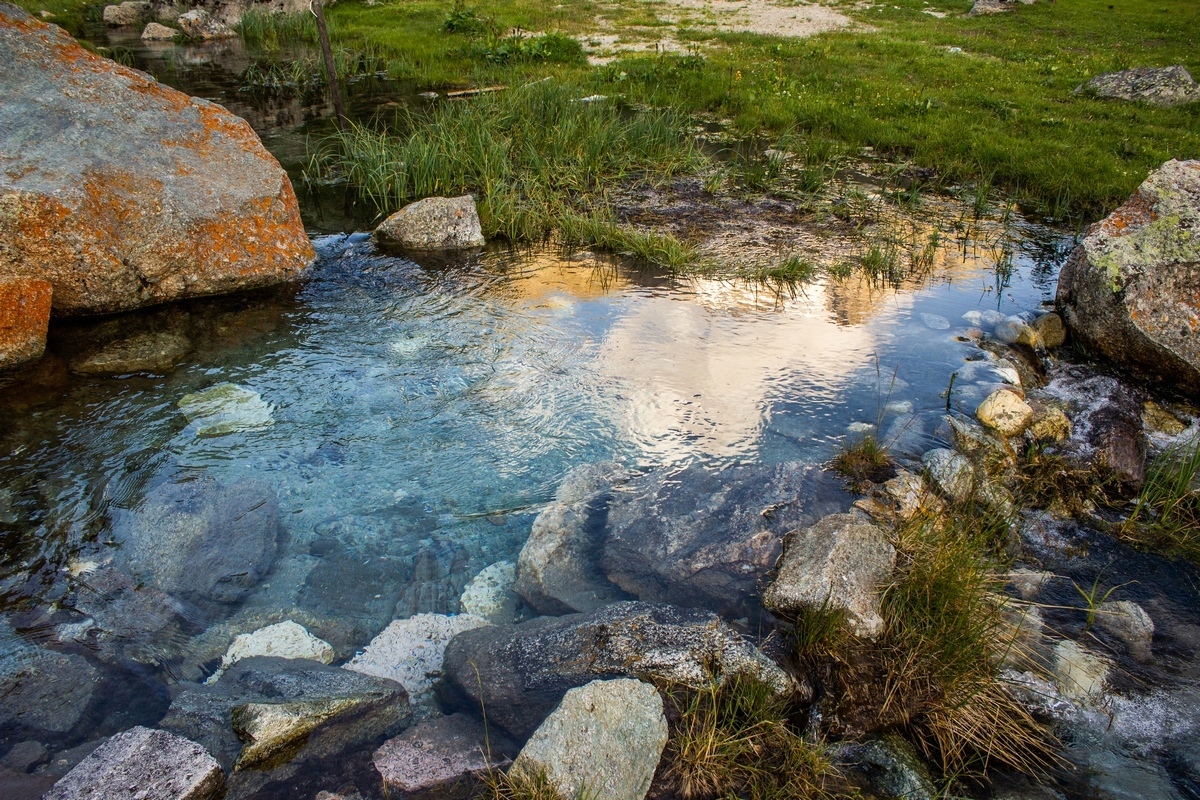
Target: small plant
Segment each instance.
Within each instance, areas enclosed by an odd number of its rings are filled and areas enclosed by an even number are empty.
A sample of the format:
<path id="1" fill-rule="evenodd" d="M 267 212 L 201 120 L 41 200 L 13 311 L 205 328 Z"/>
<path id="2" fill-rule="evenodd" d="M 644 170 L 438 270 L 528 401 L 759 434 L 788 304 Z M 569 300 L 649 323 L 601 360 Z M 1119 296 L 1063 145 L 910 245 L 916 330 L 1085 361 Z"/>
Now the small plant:
<path id="1" fill-rule="evenodd" d="M 539 36 L 511 36 L 479 43 L 470 51 L 474 57 L 496 65 L 532 63 L 552 63 L 581 65 L 586 63 L 586 55 L 580 42 L 575 38 L 559 33 L 549 33 Z"/>
<path id="2" fill-rule="evenodd" d="M 898 289 L 904 279 L 904 272 L 901 265 L 899 252 L 894 242 L 887 240 L 882 242 L 874 242 L 861 257 L 860 264 L 861 270 L 872 284 L 878 286 L 889 285 Z"/>
<path id="3" fill-rule="evenodd" d="M 492 771 L 484 779 L 484 790 L 477 800 L 599 800 L 593 795 L 581 792 L 579 798 L 565 798 L 549 780 L 543 770 L 533 771 L 518 767 L 510 769 L 506 772 Z"/>
<path id="4" fill-rule="evenodd" d="M 490 17 L 480 15 L 472 9 L 467 8 L 460 2 L 456 2 L 453 8 L 446 16 L 441 26 L 444 32 L 476 37 L 495 32 L 497 25 Z"/>
<path id="5" fill-rule="evenodd" d="M 1116 590 L 1128 584 L 1119 584 L 1102 591 L 1101 582 L 1104 570 L 1100 570 L 1090 587 L 1086 590 L 1072 579 L 1072 583 L 1077 591 L 1086 603 L 1086 614 L 1085 631 L 1090 631 L 1093 626 L 1099 609 Z"/>
<path id="6" fill-rule="evenodd" d="M 1134 544 L 1200 564 L 1200 491 L 1196 487 L 1196 478 L 1200 468 L 1200 438 L 1187 444 L 1166 450 L 1152 462 L 1147 472 L 1146 482 L 1128 518 L 1120 528 L 1121 536 Z"/>
<path id="7" fill-rule="evenodd" d="M 1048 509 L 1063 516 L 1079 516 L 1089 513 L 1095 505 L 1104 502 L 1104 490 L 1105 480 L 1102 474 L 1093 467 L 1081 468 L 1068 458 L 1050 451 L 1042 444 L 1031 444 L 1026 450 L 1018 465 L 1018 493 L 1024 503 L 1034 508 Z"/>
<path id="8" fill-rule="evenodd" d="M 756 267 L 743 271 L 742 278 L 764 284 L 783 286 L 810 283 L 817 277 L 819 270 L 816 264 L 798 254 L 792 254 L 775 263 Z"/>
<path id="9" fill-rule="evenodd" d="M 847 478 L 853 491 L 860 492 L 871 483 L 877 483 L 894 476 L 894 461 L 886 447 L 873 432 L 866 432 L 856 437 L 845 441 L 830 465 L 835 471 Z"/>
<path id="10" fill-rule="evenodd" d="M 563 243 L 568 246 L 585 246 L 632 258 L 652 266 L 664 268 L 672 272 L 682 271 L 697 261 L 698 255 L 695 248 L 680 241 L 672 235 L 655 233 L 619 224 L 610 217 L 599 214 L 583 215 L 568 213 L 558 218 L 556 228 Z"/>

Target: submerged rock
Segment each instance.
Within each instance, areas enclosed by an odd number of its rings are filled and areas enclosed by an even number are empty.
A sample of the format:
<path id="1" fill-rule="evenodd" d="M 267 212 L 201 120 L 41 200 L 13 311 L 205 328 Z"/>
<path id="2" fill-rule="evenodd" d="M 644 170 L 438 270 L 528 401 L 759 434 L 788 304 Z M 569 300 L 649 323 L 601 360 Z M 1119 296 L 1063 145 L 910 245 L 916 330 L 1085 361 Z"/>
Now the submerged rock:
<path id="1" fill-rule="evenodd" d="M 404 685 L 413 703 L 421 703 L 427 700 L 437 677 L 442 669 L 444 654 L 449 643 L 458 633 L 488 625 L 487 620 L 468 614 L 450 616 L 435 614 L 419 614 L 410 618 L 394 621 L 368 644 L 366 648 L 347 663 L 345 669 L 368 675 L 394 680 Z"/>
<path id="2" fill-rule="evenodd" d="M 512 770 L 529 774 L 543 773 L 563 798 L 572 798 L 592 795 L 610 800 L 645 800 L 668 737 L 668 729 L 661 696 L 653 686 L 634 679 L 595 680 L 566 692 L 561 703 L 537 729 L 514 762 Z"/>
<path id="3" fill-rule="evenodd" d="M 0 277 L 37 277 L 53 284 L 53 310 L 63 316 L 114 312 L 185 298 L 262 287 L 298 277 L 314 257 L 287 174 L 263 146 L 249 125 L 219 106 L 163 86 L 149 76 L 87 51 L 58 27 L 40 22 L 12 5 L 0 5 L 0 83 L 6 90 L 0 109 L 0 152 L 5 153 L 5 169 L 0 172 Z"/>
<path id="4" fill-rule="evenodd" d="M 184 395 L 178 402 L 178 406 L 189 421 L 194 425 L 197 436 L 207 437 L 260 429 L 273 425 L 273 406 L 263 400 L 258 393 L 232 383 L 223 382 L 201 391 Z"/>
<path id="5" fill-rule="evenodd" d="M 1063 639 L 1054 648 L 1054 676 L 1060 691 L 1067 697 L 1079 703 L 1095 702 L 1103 697 L 1110 668 L 1109 660 L 1096 654 L 1071 639 Z"/>
<path id="6" fill-rule="evenodd" d="M 1096 615 L 1096 625 L 1114 636 L 1128 647 L 1131 654 L 1139 660 L 1148 660 L 1151 656 L 1151 649 L 1155 628 L 1153 620 L 1141 606 L 1131 601 L 1110 601 L 1101 604 Z"/>
<path id="7" fill-rule="evenodd" d="M 442 250 L 480 247 L 486 244 L 473 197 L 468 194 L 456 198 L 434 197 L 426 198 L 410 204 L 390 216 L 376 228 L 375 235 L 380 238 L 415 250 Z"/>
<path id="8" fill-rule="evenodd" d="M 24 644 L 16 635 L 8 632 L 6 624 L 0 623 L 6 629 L 0 632 L 0 644 L 4 648 L 0 655 L 0 729 L 17 729 L 61 735 L 71 731 L 81 721 L 97 687 L 100 674 L 83 656 L 52 651 Z"/>
<path id="9" fill-rule="evenodd" d="M 599 678 L 634 677 L 700 686 L 712 679 L 746 675 L 764 681 L 780 694 L 800 688 L 786 672 L 711 612 L 637 602 L 621 602 L 591 613 L 539 618 L 514 626 L 488 626 L 457 635 L 445 650 L 446 687 L 470 708 L 485 708 L 488 719 L 520 740 L 530 735 L 569 689 Z"/>
<path id="10" fill-rule="evenodd" d="M 194 601 L 234 602 L 240 599 L 269 572 L 274 563 L 282 530 L 275 493 L 264 483 L 246 480 L 226 487 L 211 480 L 198 480 L 180 484 L 164 484 L 150 491 L 137 511 L 118 519 L 119 538 L 123 541 L 122 555 L 130 570 L 143 581 L 168 593 Z"/>
<path id="11" fill-rule="evenodd" d="M 1200 100 L 1200 87 L 1183 65 L 1157 68 L 1137 68 L 1098 75 L 1076 89 L 1076 94 L 1091 93 L 1098 97 L 1131 101 L 1141 101 L 1160 106 L 1172 106 Z"/>
<path id="12" fill-rule="evenodd" d="M 309 633 L 304 627 L 292 621 L 288 620 L 256 630 L 251 633 L 239 634 L 223 656 L 218 670 L 206 680 L 206 684 L 214 683 L 232 666 L 243 659 L 258 656 L 307 659 L 326 664 L 333 662 L 335 653 L 331 645 Z"/>
<path id="13" fill-rule="evenodd" d="M 514 750 L 512 742 L 494 730 L 488 732 L 479 721 L 465 714 L 458 713 L 422 722 L 383 744 L 374 754 L 373 762 L 381 776 L 387 793 L 397 792 L 413 800 L 446 800 L 459 797 L 473 797 L 481 777 L 489 771 L 503 767 Z"/>
<path id="14" fill-rule="evenodd" d="M 114 736 L 91 753 L 53 787 L 43 800 L 114 800 L 118 797 L 128 797 L 140 800 L 211 800 L 219 795 L 224 785 L 224 775 L 219 764 L 199 744 L 165 731 L 137 727 Z"/>
<path id="15" fill-rule="evenodd" d="M 169 372 L 188 354 L 192 346 L 190 340 L 181 333 L 166 331 L 162 332 L 145 332 L 107 343 L 78 359 L 70 360 L 70 370 L 76 373 L 91 375 L 113 375 L 140 372 L 162 373 Z"/>
<path id="16" fill-rule="evenodd" d="M 681 469 L 657 470 L 631 481 L 615 494 L 608 508 L 601 566 L 609 579 L 626 592 L 642 600 L 709 609 L 733 618 L 758 614 L 760 588 L 778 560 L 784 534 L 842 509 L 848 498 L 839 480 L 812 464 L 789 462 L 780 464 L 736 466 L 716 471 L 697 465 Z"/>
<path id="17" fill-rule="evenodd" d="M 1148 380 L 1192 395 L 1200 391 L 1200 234 L 1200 161 L 1170 161 L 1152 173 L 1125 204 L 1088 230 L 1060 273 L 1057 298 L 1073 336 L 1093 353 L 1106 358 Z"/>
<path id="18" fill-rule="evenodd" d="M 859 636 L 875 639 L 882 631 L 879 590 L 890 577 L 895 563 L 896 551 L 880 528 L 858 514 L 835 514 L 824 518 L 808 528 L 791 532 L 785 538 L 775 577 L 763 598 L 764 605 L 774 613 L 790 617 L 806 612 L 844 612 L 851 629 Z"/>
<path id="19" fill-rule="evenodd" d="M 52 285 L 48 282 L 37 278 L 17 277 L 4 277 L 0 274 L 0 370 L 6 370 L 41 358 L 45 350 L 52 300 Z M 0 240 L 0 259 L 3 259 L 3 242 Z"/>
<path id="20" fill-rule="evenodd" d="M 463 613 L 482 618 L 492 624 L 508 624 L 514 621 L 517 611 L 518 596 L 512 591 L 515 580 L 515 563 L 503 561 L 488 566 L 468 582 L 460 598 L 460 605 Z"/>

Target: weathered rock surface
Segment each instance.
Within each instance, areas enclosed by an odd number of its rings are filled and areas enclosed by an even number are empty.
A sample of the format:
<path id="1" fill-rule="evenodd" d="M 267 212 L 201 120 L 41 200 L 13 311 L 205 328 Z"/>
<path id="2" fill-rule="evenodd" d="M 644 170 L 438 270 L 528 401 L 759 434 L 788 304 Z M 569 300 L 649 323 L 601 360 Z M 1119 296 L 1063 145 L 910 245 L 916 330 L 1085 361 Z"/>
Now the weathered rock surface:
<path id="1" fill-rule="evenodd" d="M 561 703 L 537 729 L 514 762 L 512 769 L 529 774 L 543 773 L 563 797 L 597 796 L 612 800 L 644 800 L 667 741 L 668 731 L 661 697 L 653 686 L 634 679 L 595 680 L 566 693 Z"/>
<path id="2" fill-rule="evenodd" d="M 273 406 L 265 401 L 257 392 L 228 382 L 222 382 L 201 391 L 184 395 L 176 404 L 194 427 L 197 436 L 208 437 L 260 429 L 274 425 Z"/>
<path id="3" fill-rule="evenodd" d="M 206 684 L 214 683 L 232 666 L 243 659 L 258 656 L 311 660 L 326 664 L 333 662 L 335 653 L 332 646 L 308 632 L 304 627 L 288 619 L 243 635 L 239 634 L 223 656 L 218 670 L 206 680 Z"/>
<path id="4" fill-rule="evenodd" d="M 186 357 L 191 349 L 191 341 L 182 333 L 167 331 L 148 331 L 106 343 L 69 363 L 71 371 L 81 374 L 96 375 L 113 375 L 144 372 L 157 373 L 169 372 Z"/>
<path id="5" fill-rule="evenodd" d="M 969 460 L 952 450 L 938 448 L 926 452 L 921 458 L 932 482 L 945 497 L 959 503 L 966 503 L 975 498 L 1004 513 L 1014 509 L 1014 500 L 1008 491 L 977 472 Z"/>
<path id="6" fill-rule="evenodd" d="M 12 5 L 0 5 L 0 84 L 6 87 L 0 118 L 0 277 L 35 277 L 52 282 L 55 314 L 74 315 L 112 312 L 201 295 L 217 294 L 269 285 L 298 277 L 314 257 L 288 176 L 246 123 L 221 107 L 162 86 L 150 77 L 85 50 L 58 27 L 38 21 Z"/>
<path id="7" fill-rule="evenodd" d="M 396 681 L 404 685 L 414 703 L 421 703 L 427 700 L 437 677 L 442 669 L 444 654 L 449 643 L 459 633 L 488 625 L 487 620 L 468 614 L 453 615 L 419 614 L 410 618 L 394 621 L 368 644 L 364 650 L 345 665 L 346 669 L 365 674 Z"/>
<path id="8" fill-rule="evenodd" d="M 775 577 L 763 598 L 764 605 L 774 613 L 789 617 L 808 611 L 827 611 L 844 612 L 850 627 L 856 635 L 873 639 L 882 632 L 884 622 L 880 614 L 879 593 L 894 569 L 896 552 L 881 529 L 858 514 L 836 514 L 825 517 L 811 527 L 787 533 Z"/>
<path id="9" fill-rule="evenodd" d="M 0 370 L 8 369 L 41 358 L 45 350 L 52 298 L 52 285 L 48 282 L 37 278 L 25 277 L 0 278 Z"/>
<path id="10" fill-rule="evenodd" d="M 614 462 L 578 466 L 565 477 L 556 494 L 555 501 L 542 510 L 534 521 L 529 537 L 517 560 L 514 589 L 533 608 L 544 615 L 591 611 L 613 602 L 631 598 L 605 577 L 599 566 L 605 531 L 608 504 L 613 486 L 625 477 L 624 471 Z"/>
<path id="11" fill-rule="evenodd" d="M 1140 660 L 1148 660 L 1151 655 L 1151 649 L 1155 628 L 1153 620 L 1141 606 L 1131 601 L 1108 601 L 1100 605 L 1096 618 L 1097 626 L 1113 635 L 1127 646 L 1134 657 Z"/>
<path id="12" fill-rule="evenodd" d="M 207 40 L 230 38 L 238 36 L 231 26 L 220 20 L 214 19 L 206 10 L 197 8 L 180 15 L 175 21 L 185 35 L 196 39 Z"/>
<path id="13" fill-rule="evenodd" d="M 1037 344 L 1049 350 L 1057 348 L 1064 344 L 1066 339 L 1066 328 L 1062 318 L 1059 314 L 1052 312 L 1038 316 L 1029 323 L 1037 338 Z"/>
<path id="14" fill-rule="evenodd" d="M 848 499 L 838 480 L 823 470 L 807 463 L 789 462 L 776 465 L 735 466 L 714 472 L 700 465 L 678 470 L 657 470 L 627 483 L 609 504 L 601 565 L 608 578 L 623 590 L 644 601 L 711 609 L 730 617 L 752 616 L 758 612 L 758 592 L 779 557 L 783 535 L 842 509 Z"/>
<path id="15" fill-rule="evenodd" d="M 863 776 L 870 787 L 884 796 L 912 800 L 933 800 L 941 794 L 928 769 L 912 745 L 899 736 L 892 734 L 876 740 L 844 747 L 838 757 L 837 761 Z"/>
<path id="16" fill-rule="evenodd" d="M 512 591 L 515 580 L 515 563 L 503 561 L 488 566 L 467 583 L 460 598 L 460 605 L 463 613 L 482 618 L 492 624 L 508 624 L 514 621 L 517 612 L 518 596 Z"/>
<path id="17" fill-rule="evenodd" d="M 198 480 L 180 484 L 164 484 L 150 491 L 137 511 L 119 517 L 118 531 L 123 544 L 122 556 L 131 572 L 146 583 L 185 599 L 228 603 L 238 601 L 271 570 L 282 531 L 276 497 L 266 484 L 250 480 L 227 486 L 208 480 Z"/>
<path id="18" fill-rule="evenodd" d="M 714 676 L 748 675 L 763 680 L 782 693 L 798 689 L 796 682 L 758 649 L 710 612 L 637 602 L 621 602 L 588 614 L 538 618 L 515 626 L 488 626 L 457 635 L 445 651 L 447 689 L 469 708 L 486 708 L 488 719 L 520 740 L 530 735 L 568 690 L 598 678 L 637 677 L 700 686 Z"/>
<path id="19" fill-rule="evenodd" d="M 196 7 L 200 7 L 209 12 L 212 18 L 231 28 L 236 28 L 246 12 L 252 9 L 256 11 L 290 15 L 310 13 L 308 0 L 153 0 L 155 17 L 167 22 L 177 19 L 179 15 Z M 326 5 L 332 5 L 334 0 L 329 0 Z"/>
<path id="20" fill-rule="evenodd" d="M 175 29 L 156 22 L 150 22 L 145 27 L 140 37 L 141 39 L 151 41 L 170 41 L 180 32 Z"/>
<path id="21" fill-rule="evenodd" d="M 1200 100 L 1200 87 L 1183 65 L 1176 65 L 1162 68 L 1137 68 L 1096 76 L 1076 89 L 1076 93 L 1090 93 L 1099 97 L 1132 101 L 1141 101 L 1160 106 L 1172 106 Z"/>
<path id="22" fill-rule="evenodd" d="M 993 331 L 994 337 L 1005 344 L 1018 344 L 1032 346 L 1037 345 L 1037 335 L 1033 328 L 1020 317 L 1010 317 L 996 325 Z"/>
<path id="23" fill-rule="evenodd" d="M 504 766 L 514 749 L 512 742 L 495 730 L 487 731 L 479 721 L 469 715 L 458 713 L 420 723 L 384 743 L 374 754 L 374 765 L 382 777 L 386 791 L 417 800 L 469 797 L 478 786 L 478 779 L 490 770 Z"/>
<path id="24" fill-rule="evenodd" d="M 0 643 L 4 648 L 0 661 L 0 728 L 48 732 L 52 734 L 66 734 L 80 722 L 97 687 L 100 673 L 82 656 L 57 652 L 27 645 L 8 630 L 6 623 L 0 633 Z"/>
<path id="25" fill-rule="evenodd" d="M 209 800 L 218 796 L 224 784 L 224 775 L 219 764 L 199 744 L 165 731 L 137 727 L 114 736 L 90 754 L 55 785 L 43 800 L 116 800 L 121 797 L 142 800 Z"/>
<path id="26" fill-rule="evenodd" d="M 1200 392 L 1200 234 L 1200 161 L 1170 161 L 1149 176 L 1128 201 L 1102 221 L 1090 227 L 1060 273 L 1057 298 L 1071 332 L 1085 347 L 1146 379 L 1192 395 Z"/>
<path id="27" fill-rule="evenodd" d="M 151 4 L 145 0 L 125 0 L 119 4 L 105 6 L 102 15 L 104 23 L 111 26 L 130 26 L 138 24 L 150 14 Z"/>
<path id="28" fill-rule="evenodd" d="M 415 250 L 442 250 L 480 247 L 486 244 L 474 200 L 469 194 L 454 198 L 432 197 L 411 203 L 390 216 L 376 228 L 375 235 L 380 238 Z"/>
<path id="29" fill-rule="evenodd" d="M 1007 437 L 1018 436 L 1028 428 L 1034 419 L 1034 410 L 1024 399 L 1014 392 L 1002 389 L 992 393 L 977 408 L 976 414 L 982 424 Z"/>
<path id="30" fill-rule="evenodd" d="M 406 691 L 398 683 L 306 660 L 254 657 L 237 662 L 215 685 L 184 684 L 159 726 L 202 744 L 226 770 L 252 768 L 261 776 L 290 762 L 333 757 L 382 735 L 395 733 L 409 714 Z"/>

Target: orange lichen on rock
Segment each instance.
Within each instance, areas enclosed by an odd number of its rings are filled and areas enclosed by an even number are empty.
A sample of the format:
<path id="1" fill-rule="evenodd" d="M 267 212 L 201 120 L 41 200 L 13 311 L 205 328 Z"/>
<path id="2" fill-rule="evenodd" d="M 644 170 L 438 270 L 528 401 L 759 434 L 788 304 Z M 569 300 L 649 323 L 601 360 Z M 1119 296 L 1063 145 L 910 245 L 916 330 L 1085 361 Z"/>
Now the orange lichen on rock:
<path id="1" fill-rule="evenodd" d="M 1111 236 L 1119 236 L 1140 228 L 1157 220 L 1158 216 L 1154 207 L 1154 199 L 1141 191 L 1137 191 L 1122 205 L 1100 223 L 1105 234 Z"/>
<path id="2" fill-rule="evenodd" d="M 44 352 L 52 298 L 52 286 L 48 281 L 31 278 L 0 278 L 0 369 L 7 369 L 40 358 Z"/>

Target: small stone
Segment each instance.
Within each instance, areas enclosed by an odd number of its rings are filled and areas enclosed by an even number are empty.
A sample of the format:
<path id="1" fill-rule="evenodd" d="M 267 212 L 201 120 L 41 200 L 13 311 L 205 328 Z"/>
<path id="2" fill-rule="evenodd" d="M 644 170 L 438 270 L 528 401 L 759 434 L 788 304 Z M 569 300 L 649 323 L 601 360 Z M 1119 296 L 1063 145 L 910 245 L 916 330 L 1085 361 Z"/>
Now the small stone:
<path id="1" fill-rule="evenodd" d="M 1020 435 L 1033 421 L 1034 411 L 1022 398 L 1010 391 L 1002 389 L 992 393 L 981 403 L 976 412 L 978 419 L 986 426 L 1008 437 Z"/>
<path id="2" fill-rule="evenodd" d="M 1158 403 L 1152 400 L 1147 400 L 1143 405 L 1142 421 L 1145 426 L 1150 431 L 1164 434 L 1168 436 L 1177 436 L 1181 434 L 1187 429 L 1187 425 L 1183 422 L 1173 413 Z"/>
<path id="3" fill-rule="evenodd" d="M 940 491 L 949 498 L 958 502 L 965 502 L 970 497 L 975 485 L 975 476 L 974 469 L 966 458 L 948 449 L 938 448 L 926 452 L 922 458 L 931 478 Z"/>
<path id="4" fill-rule="evenodd" d="M 870 787 L 884 796 L 909 800 L 932 800 L 942 796 L 928 769 L 912 745 L 902 738 L 894 734 L 887 734 L 882 739 L 844 747 L 836 759 L 851 769 L 864 775 Z"/>
<path id="5" fill-rule="evenodd" d="M 439 96 L 437 92 L 429 91 L 424 92 L 420 92 L 417 96 L 425 100 L 437 100 Z"/>
<path id="6" fill-rule="evenodd" d="M 1037 334 L 1025 321 L 1018 317 L 1010 317 L 997 324 L 993 331 L 994 338 L 1006 344 L 1020 344 L 1034 347 L 1037 343 Z"/>
<path id="7" fill-rule="evenodd" d="M 885 411 L 895 414 L 912 414 L 914 407 L 912 401 L 906 400 L 901 401 L 892 401 L 887 403 L 885 407 Z"/>
<path id="8" fill-rule="evenodd" d="M 30 771 L 33 767 L 46 761 L 49 756 L 49 752 L 45 745 L 38 741 L 28 740 L 13 745 L 0 761 L 0 766 L 22 773 Z"/>
<path id="9" fill-rule="evenodd" d="M 273 425 L 273 406 L 263 400 L 258 393 L 232 383 L 223 382 L 196 393 L 186 394 L 176 403 L 188 420 L 195 425 L 196 436 L 215 437 L 237 432 L 257 430 Z"/>
<path id="10" fill-rule="evenodd" d="M 985 333 L 981 328 L 973 327 L 968 329 L 963 332 L 963 336 L 966 340 L 977 343 L 981 341 L 985 338 Z"/>
<path id="11" fill-rule="evenodd" d="M 1131 601 L 1110 601 L 1102 604 L 1097 610 L 1096 623 L 1098 627 L 1109 632 L 1127 645 L 1134 657 L 1143 660 L 1148 660 L 1155 629 L 1154 621 L 1141 606 Z"/>
<path id="12" fill-rule="evenodd" d="M 983 313 L 975 308 L 964 313 L 961 318 L 973 327 L 979 327 L 983 325 Z"/>
<path id="13" fill-rule="evenodd" d="M 180 33 L 175 29 L 156 22 L 150 22 L 145 27 L 140 38 L 149 41 L 164 41 L 171 40 Z"/>
<path id="14" fill-rule="evenodd" d="M 1032 321 L 1030 325 L 1036 335 L 1038 343 L 1047 350 L 1058 348 L 1066 342 L 1066 328 L 1061 316 L 1054 312 L 1050 312 L 1039 316 Z"/>
<path id="15" fill-rule="evenodd" d="M 383 744 L 373 755 L 373 762 L 382 777 L 387 796 L 396 791 L 406 798 L 457 796 L 456 789 L 469 789 L 479 776 L 502 765 L 507 760 L 500 754 L 511 749 L 511 743 L 495 731 L 486 731 L 481 723 L 462 712 L 422 722 Z"/>
<path id="16" fill-rule="evenodd" d="M 51 310 L 52 284 L 47 281 L 36 278 L 14 277 L 0 277 L 0 370 L 9 369 L 41 358 L 44 352 Z"/>
<path id="17" fill-rule="evenodd" d="M 95 750 L 65 776 L 45 795 L 44 800 L 113 800 L 118 794 L 143 800 L 209 800 L 219 794 L 224 785 L 224 774 L 218 762 L 197 743 L 165 731 L 148 729 L 140 726 L 114 736 Z"/>
<path id="18" fill-rule="evenodd" d="M 653 686 L 634 679 L 597 680 L 567 692 L 559 706 L 536 730 L 515 761 L 512 770 L 529 774 L 543 773 L 563 798 L 594 796 L 612 800 L 644 800 L 667 741 L 668 731 L 661 698 Z"/>
<path id="19" fill-rule="evenodd" d="M 1060 641 L 1054 648 L 1054 668 L 1055 678 L 1061 692 L 1066 696 L 1078 702 L 1094 701 L 1102 697 L 1109 670 L 1108 660 L 1088 650 L 1074 641 L 1069 639 Z"/>
<path id="20" fill-rule="evenodd" d="M 474 200 L 469 194 L 454 198 L 431 197 L 412 203 L 393 214 L 377 227 L 375 235 L 379 238 L 416 250 L 443 250 L 481 247 L 486 244 Z"/>
<path id="21" fill-rule="evenodd" d="M 993 328 L 1009 319 L 1006 315 L 996 310 L 986 310 L 981 313 L 980 318 L 983 326 L 987 328 Z"/>
<path id="22" fill-rule="evenodd" d="M 195 39 L 207 40 L 227 38 L 233 38 L 238 35 L 234 30 L 222 22 L 213 19 L 209 13 L 202 9 L 194 9 L 178 16 L 177 23 L 184 34 Z"/>
<path id="23" fill-rule="evenodd" d="M 493 564 L 485 568 L 466 585 L 460 598 L 460 605 L 462 612 L 487 620 L 490 624 L 509 624 L 516 618 L 518 597 L 512 590 L 515 580 L 515 564 L 505 561 Z"/>
<path id="24" fill-rule="evenodd" d="M 945 317 L 940 315 L 929 313 L 922 313 L 920 316 L 924 324 L 929 328 L 935 330 L 946 330 L 950 328 L 950 321 Z"/>
<path id="25" fill-rule="evenodd" d="M 1030 438 L 1036 442 L 1047 442 L 1060 443 L 1069 439 L 1072 431 L 1071 422 L 1062 409 L 1055 406 L 1045 406 L 1035 409 L 1034 421 L 1028 430 Z"/>
<path id="26" fill-rule="evenodd" d="M 366 648 L 347 663 L 345 669 L 377 677 L 386 678 L 399 682 L 408 692 L 412 703 L 419 704 L 431 695 L 435 678 L 441 673 L 445 650 L 451 639 L 461 632 L 488 625 L 487 620 L 468 614 L 450 616 L 435 614 L 419 614 L 407 619 L 394 621 L 368 644 Z"/>
<path id="27" fill-rule="evenodd" d="M 251 633 L 238 635 L 223 657 L 220 667 L 205 683 L 210 684 L 215 683 L 225 671 L 242 659 L 258 656 L 276 657 L 294 659 L 307 659 L 326 664 L 332 663 L 335 654 L 332 646 L 308 632 L 303 626 L 289 620 L 259 629 Z"/>

